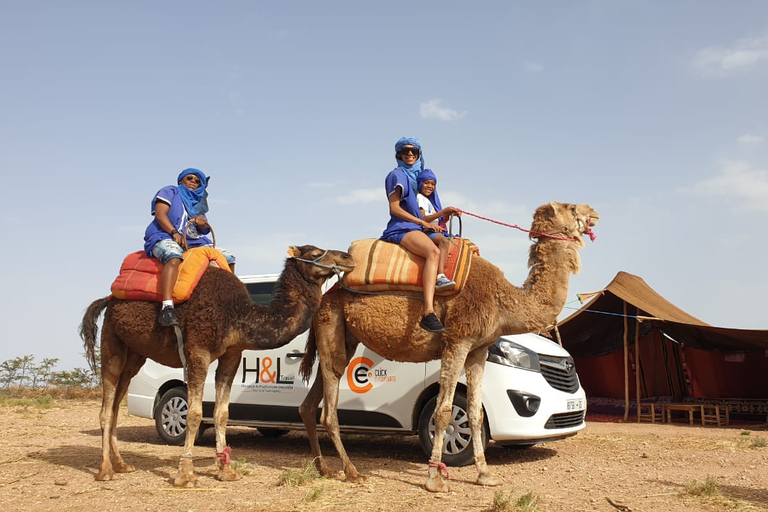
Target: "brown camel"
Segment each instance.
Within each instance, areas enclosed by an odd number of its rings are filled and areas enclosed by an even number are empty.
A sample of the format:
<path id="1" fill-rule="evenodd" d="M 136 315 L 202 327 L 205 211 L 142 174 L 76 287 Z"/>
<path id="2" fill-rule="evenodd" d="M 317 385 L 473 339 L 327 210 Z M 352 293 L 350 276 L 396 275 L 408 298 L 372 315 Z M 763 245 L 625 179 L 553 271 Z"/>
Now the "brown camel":
<path id="1" fill-rule="evenodd" d="M 348 253 L 333 250 L 325 251 L 310 245 L 291 248 L 269 307 L 253 304 L 244 284 L 233 274 L 223 269 L 210 267 L 203 275 L 189 300 L 175 307 L 184 341 L 189 406 L 184 450 L 179 463 L 179 474 L 172 480 L 176 487 L 194 487 L 197 483 L 192 460 L 192 450 L 202 416 L 202 400 L 204 383 L 210 362 L 219 360 L 215 378 L 216 396 L 214 415 L 218 472 L 218 480 L 238 480 L 241 476 L 230 467 L 230 458 L 225 436 L 231 386 L 244 349 L 271 349 L 281 347 L 308 328 L 310 320 L 322 297 L 321 285 L 331 276 L 354 268 L 354 261 Z M 118 450 L 116 432 L 119 405 L 124 397 L 130 381 L 148 358 L 171 367 L 182 367 L 182 362 L 177 347 L 177 339 L 173 328 L 159 326 L 157 320 L 160 302 L 115 299 L 110 296 L 94 301 L 87 309 L 80 330 L 88 358 L 94 368 L 98 317 L 106 308 L 101 337 L 101 370 L 103 390 L 103 401 L 100 416 L 102 435 L 102 462 L 95 480 L 111 480 L 115 473 L 131 472 L 135 469 L 124 462 Z"/>
<path id="2" fill-rule="evenodd" d="M 445 465 L 441 462 L 444 438 L 457 382 L 463 368 L 466 373 L 468 393 L 468 412 L 479 485 L 501 485 L 500 480 L 489 472 L 484 456 L 481 437 L 483 372 L 489 346 L 501 336 L 531 332 L 550 325 L 561 311 L 566 301 L 570 273 L 578 273 L 580 266 L 579 250 L 584 244 L 581 237 L 597 224 L 599 216 L 590 206 L 552 203 L 537 208 L 533 216 L 531 238 L 535 240 L 529 251 L 529 276 L 521 288 L 507 282 L 501 270 L 477 255 L 473 256 L 471 274 L 462 292 L 452 296 L 436 297 L 435 312 L 448 330 L 442 334 L 432 334 L 418 327 L 422 307 L 419 302 L 400 293 L 378 295 L 360 294 L 343 289 L 326 295 L 314 316 L 300 373 L 309 380 L 315 358 L 319 358 L 318 375 L 300 408 L 318 470 L 325 476 L 332 475 L 321 453 L 316 430 L 318 404 L 323 400 L 321 421 L 332 440 L 341 460 L 346 479 L 355 483 L 364 479 L 351 462 L 341 442 L 337 415 L 339 380 L 360 342 L 386 359 L 407 362 L 422 362 L 441 359 L 440 387 L 435 414 L 435 439 L 429 464 L 426 488 L 434 492 L 449 491 L 449 485 L 443 477 Z"/>

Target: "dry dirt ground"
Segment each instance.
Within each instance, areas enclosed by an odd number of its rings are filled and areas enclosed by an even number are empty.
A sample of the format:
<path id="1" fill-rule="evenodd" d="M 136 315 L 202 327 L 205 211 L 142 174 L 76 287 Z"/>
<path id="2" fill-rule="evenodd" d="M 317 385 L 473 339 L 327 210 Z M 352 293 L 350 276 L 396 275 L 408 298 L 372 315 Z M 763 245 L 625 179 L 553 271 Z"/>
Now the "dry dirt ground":
<path id="1" fill-rule="evenodd" d="M 702 427 L 683 425 L 588 422 L 587 428 L 574 437 L 520 451 L 491 445 L 486 453 L 490 468 L 505 481 L 501 487 L 487 488 L 474 485 L 475 467 L 451 468 L 451 493 L 433 494 L 422 488 L 426 478 L 426 460 L 414 436 L 345 436 L 346 445 L 359 470 L 368 476 L 366 483 L 356 485 L 333 479 L 316 479 L 297 486 L 278 486 L 278 480 L 289 470 L 300 471 L 310 458 L 305 433 L 296 431 L 277 439 L 266 439 L 253 429 L 230 428 L 228 432 L 234 458 L 249 472 L 239 482 L 218 482 L 215 477 L 213 433 L 207 430 L 193 459 L 200 477 L 200 487 L 189 490 L 174 489 L 167 481 L 175 471 L 181 448 L 161 444 L 151 421 L 129 415 L 123 408 L 117 432 L 126 461 L 136 466 L 136 472 L 118 475 L 109 483 L 93 480 L 100 458 L 99 402 L 92 400 L 55 400 L 52 409 L 0 405 L 0 503 L 5 511 L 201 511 L 312 511 L 493 510 L 494 493 L 501 491 L 511 502 L 528 493 L 539 501 L 531 511 L 567 511 L 768 510 L 768 447 L 763 446 L 768 434 L 763 426 Z M 690 490 L 708 480 L 719 493 L 714 496 L 698 496 Z M 329 440 L 323 440 L 324 453 L 334 455 Z M 335 455 L 329 460 L 337 468 Z"/>

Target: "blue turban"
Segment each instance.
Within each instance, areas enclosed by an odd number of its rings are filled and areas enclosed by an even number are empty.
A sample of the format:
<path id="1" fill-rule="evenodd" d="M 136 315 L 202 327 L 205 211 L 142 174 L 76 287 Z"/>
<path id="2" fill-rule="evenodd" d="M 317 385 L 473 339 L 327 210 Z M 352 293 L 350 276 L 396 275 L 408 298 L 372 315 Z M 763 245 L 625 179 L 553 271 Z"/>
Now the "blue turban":
<path id="1" fill-rule="evenodd" d="M 203 215 L 209 210 L 207 202 L 207 198 L 208 194 L 207 189 L 208 179 L 202 171 L 194 168 L 189 168 L 182 171 L 177 178 L 178 189 L 180 193 L 184 206 L 189 216 L 193 218 L 199 215 Z M 190 174 L 195 174 L 200 180 L 200 185 L 197 189 L 192 190 L 180 184 L 183 178 Z"/>
<path id="2" fill-rule="evenodd" d="M 410 137 L 403 137 L 395 143 L 396 159 L 399 167 L 405 172 L 409 179 L 412 189 L 418 192 L 416 180 L 418 175 L 424 168 L 423 152 L 421 150 L 421 145 L 418 139 Z M 418 160 L 412 166 L 408 166 L 406 163 L 397 157 L 397 153 L 406 145 L 411 145 L 420 150 L 420 155 Z"/>

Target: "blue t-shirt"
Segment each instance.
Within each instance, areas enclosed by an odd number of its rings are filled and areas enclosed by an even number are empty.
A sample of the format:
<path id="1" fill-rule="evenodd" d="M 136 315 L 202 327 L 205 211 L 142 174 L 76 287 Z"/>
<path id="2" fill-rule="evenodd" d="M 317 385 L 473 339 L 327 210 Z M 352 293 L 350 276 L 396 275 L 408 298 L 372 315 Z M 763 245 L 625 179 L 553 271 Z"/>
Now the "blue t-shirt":
<path id="1" fill-rule="evenodd" d="M 385 179 L 385 189 L 388 198 L 399 187 L 401 190 L 401 197 L 400 206 L 409 213 L 418 218 L 422 218 L 417 201 L 417 194 L 412 188 L 408 177 L 404 171 L 398 167 L 389 173 Z M 381 237 L 382 240 L 390 242 L 399 243 L 404 235 L 410 231 L 421 230 L 421 226 L 413 222 L 407 221 L 390 214 L 390 219 L 384 232 Z"/>
<path id="2" fill-rule="evenodd" d="M 152 201 L 151 212 L 154 218 L 155 212 L 155 205 L 159 201 L 169 205 L 168 217 L 176 230 L 183 234 L 189 219 L 177 186 L 171 185 L 163 188 L 157 192 Z M 148 256 L 152 256 L 152 249 L 157 242 L 164 239 L 170 239 L 173 237 L 161 228 L 155 217 L 146 229 L 144 239 L 145 240 L 144 249 Z M 187 231 L 187 245 L 189 248 L 207 245 L 212 245 L 212 241 L 204 235 L 210 232 L 209 228 L 203 232 L 196 230 L 196 226 L 193 222 Z"/>

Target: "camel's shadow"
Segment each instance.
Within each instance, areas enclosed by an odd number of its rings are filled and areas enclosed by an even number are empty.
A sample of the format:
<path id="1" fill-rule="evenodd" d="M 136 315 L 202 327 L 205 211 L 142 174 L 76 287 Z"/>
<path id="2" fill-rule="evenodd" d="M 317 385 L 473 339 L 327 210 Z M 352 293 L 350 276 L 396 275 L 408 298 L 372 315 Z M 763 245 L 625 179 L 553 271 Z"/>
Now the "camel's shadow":
<path id="1" fill-rule="evenodd" d="M 371 474 L 382 469 L 395 469 L 403 473 L 403 478 L 395 477 L 405 483 L 414 484 L 409 475 L 423 475 L 428 458 L 421 449 L 417 435 L 384 435 L 344 434 L 343 439 L 350 457 L 361 472 Z M 235 460 L 242 458 L 253 464 L 278 470 L 302 467 L 312 458 L 306 431 L 292 431 L 278 438 L 262 436 L 255 428 L 239 427 L 228 427 L 227 432 L 227 443 L 233 450 L 232 455 Z M 183 448 L 179 446 L 168 446 L 158 436 L 152 425 L 118 427 L 117 434 L 125 461 L 140 470 L 148 471 L 164 477 L 169 477 L 168 467 L 175 467 Z M 491 443 L 485 453 L 489 466 L 519 465 L 551 458 L 558 454 L 555 449 L 540 445 L 521 450 L 504 447 Z M 102 452 L 97 447 L 65 446 L 40 453 L 40 458 L 55 464 L 69 465 L 76 469 L 91 470 L 72 459 L 71 455 L 76 451 L 81 462 L 85 458 L 93 461 L 93 466 L 97 467 Z M 209 464 L 211 473 L 215 475 L 215 437 L 213 428 L 207 428 L 195 445 L 194 458 L 195 469 L 204 474 Z M 327 434 L 321 432 L 319 441 L 328 463 L 333 469 L 342 469 L 333 445 Z M 166 446 L 167 450 L 163 455 L 150 455 L 140 445 Z M 97 437 L 101 436 L 101 429 L 90 429 L 81 433 Z"/>

